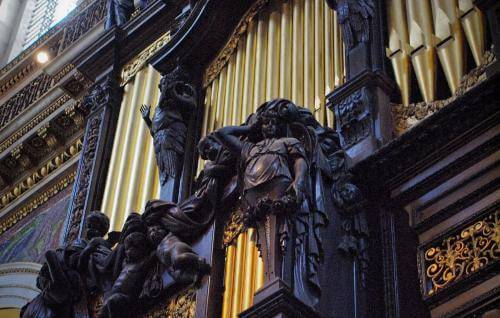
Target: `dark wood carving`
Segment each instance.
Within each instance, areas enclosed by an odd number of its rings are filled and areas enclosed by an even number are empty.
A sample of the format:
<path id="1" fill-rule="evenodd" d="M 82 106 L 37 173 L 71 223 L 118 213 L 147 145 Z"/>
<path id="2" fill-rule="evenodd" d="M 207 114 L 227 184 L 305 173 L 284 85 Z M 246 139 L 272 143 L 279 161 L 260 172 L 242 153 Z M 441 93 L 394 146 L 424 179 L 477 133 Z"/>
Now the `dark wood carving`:
<path id="1" fill-rule="evenodd" d="M 370 39 L 370 22 L 369 20 L 373 18 L 375 10 L 373 0 L 327 0 L 328 5 L 337 11 L 339 22 L 342 27 L 345 44 L 349 50 L 353 48 L 360 43 L 367 43 Z"/>
<path id="2" fill-rule="evenodd" d="M 341 138 L 342 146 L 346 148 L 355 144 L 364 138 L 370 135 L 371 131 L 371 124 L 370 109 L 367 91 L 367 88 L 362 88 L 354 92 L 338 104 L 335 110 L 336 114 L 337 130 Z"/>
<path id="3" fill-rule="evenodd" d="M 172 197 L 175 185 L 178 180 L 182 166 L 181 166 L 184 155 L 189 117 L 194 113 L 197 103 L 197 94 L 191 80 L 188 72 L 182 67 L 178 66 L 171 72 L 163 76 L 160 83 L 160 89 L 161 95 L 153 117 L 150 119 L 150 106 L 144 104 L 141 108 L 142 115 L 152 135 L 162 191 L 162 197 Z"/>

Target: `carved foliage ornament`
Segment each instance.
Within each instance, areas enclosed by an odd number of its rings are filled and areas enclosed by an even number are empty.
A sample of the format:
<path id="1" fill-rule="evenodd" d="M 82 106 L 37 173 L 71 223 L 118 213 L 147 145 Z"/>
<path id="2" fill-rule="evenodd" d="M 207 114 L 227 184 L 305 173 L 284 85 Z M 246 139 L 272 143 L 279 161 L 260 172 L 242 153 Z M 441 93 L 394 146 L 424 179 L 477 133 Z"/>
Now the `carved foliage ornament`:
<path id="1" fill-rule="evenodd" d="M 370 134 L 371 126 L 369 104 L 369 98 L 367 88 L 361 88 L 350 95 L 341 102 L 336 109 L 337 114 L 337 130 L 340 134 L 343 146 L 346 147 L 352 146 Z"/>

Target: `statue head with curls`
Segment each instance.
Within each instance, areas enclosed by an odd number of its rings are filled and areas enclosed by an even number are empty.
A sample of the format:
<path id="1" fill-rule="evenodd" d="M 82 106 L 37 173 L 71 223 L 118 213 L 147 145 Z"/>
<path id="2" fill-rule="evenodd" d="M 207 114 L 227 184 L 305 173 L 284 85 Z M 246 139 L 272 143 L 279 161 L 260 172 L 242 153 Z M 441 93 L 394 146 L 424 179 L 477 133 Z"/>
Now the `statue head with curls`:
<path id="1" fill-rule="evenodd" d="M 86 236 L 88 240 L 97 237 L 103 237 L 108 232 L 110 224 L 109 219 L 105 214 L 99 211 L 93 211 L 87 216 L 86 221 Z"/>
<path id="2" fill-rule="evenodd" d="M 143 233 L 139 232 L 133 232 L 126 237 L 124 242 L 125 248 L 125 256 L 128 262 L 132 263 L 137 262 L 143 259 L 147 256 L 149 252 L 151 247 L 148 240 L 147 236 Z"/>
<path id="3" fill-rule="evenodd" d="M 198 146 L 198 151 L 200 155 L 201 158 L 205 160 L 215 161 L 219 152 L 221 148 L 221 146 L 220 145 L 212 135 L 208 135 L 199 141 Z"/>
<path id="4" fill-rule="evenodd" d="M 285 137 L 287 133 L 287 123 L 292 122 L 297 116 L 297 108 L 291 101 L 284 99 L 275 99 L 265 103 L 260 106 L 256 113 L 256 124 L 264 138 L 278 138 Z"/>
<path id="5" fill-rule="evenodd" d="M 161 108 L 168 107 L 168 103 L 184 104 L 187 106 L 194 106 L 196 102 L 196 93 L 194 88 L 191 83 L 192 81 L 188 71 L 183 66 L 179 65 L 169 73 L 165 74 L 161 79 L 159 87 L 161 93 L 159 105 Z"/>

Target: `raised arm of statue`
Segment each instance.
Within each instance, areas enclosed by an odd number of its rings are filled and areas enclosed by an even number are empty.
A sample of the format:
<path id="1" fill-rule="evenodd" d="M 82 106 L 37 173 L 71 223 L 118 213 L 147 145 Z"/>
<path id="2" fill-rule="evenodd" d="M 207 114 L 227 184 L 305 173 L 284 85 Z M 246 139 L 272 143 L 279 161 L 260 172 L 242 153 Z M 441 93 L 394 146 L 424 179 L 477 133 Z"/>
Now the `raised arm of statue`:
<path id="1" fill-rule="evenodd" d="M 239 136 L 248 134 L 251 130 L 251 126 L 227 126 L 219 129 L 214 132 L 214 137 L 224 146 L 230 151 L 234 154 L 239 156 L 241 154 L 243 143 L 240 139 Z"/>
<path id="2" fill-rule="evenodd" d="M 152 122 L 150 118 L 151 106 L 147 105 L 142 105 L 140 108 L 141 113 L 142 117 L 151 132 Z"/>

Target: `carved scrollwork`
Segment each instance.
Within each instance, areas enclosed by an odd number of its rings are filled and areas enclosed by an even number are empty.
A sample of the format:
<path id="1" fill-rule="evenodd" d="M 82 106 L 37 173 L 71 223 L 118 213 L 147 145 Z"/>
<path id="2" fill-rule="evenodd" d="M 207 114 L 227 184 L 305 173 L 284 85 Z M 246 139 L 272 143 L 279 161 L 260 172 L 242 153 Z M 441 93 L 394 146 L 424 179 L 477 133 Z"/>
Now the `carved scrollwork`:
<path id="1" fill-rule="evenodd" d="M 423 255 L 425 266 L 425 296 L 432 296 L 453 284 L 499 261 L 500 259 L 500 210 L 497 209 L 488 215 L 457 232 L 445 238 L 439 243 L 434 244 L 428 247 Z"/>

